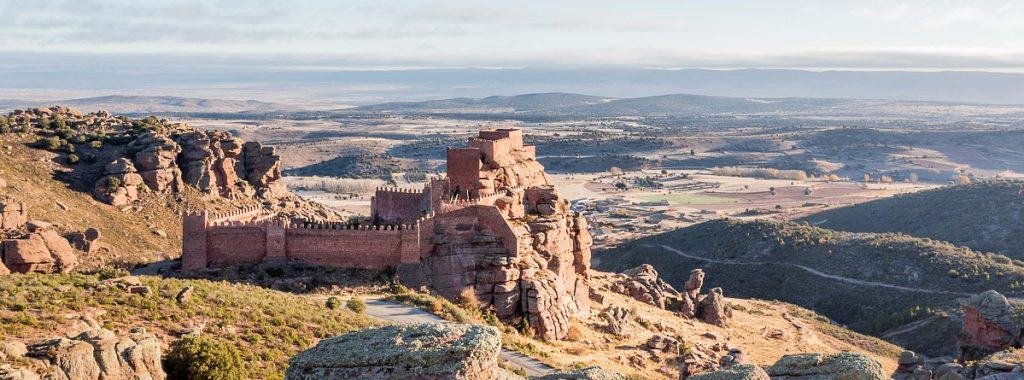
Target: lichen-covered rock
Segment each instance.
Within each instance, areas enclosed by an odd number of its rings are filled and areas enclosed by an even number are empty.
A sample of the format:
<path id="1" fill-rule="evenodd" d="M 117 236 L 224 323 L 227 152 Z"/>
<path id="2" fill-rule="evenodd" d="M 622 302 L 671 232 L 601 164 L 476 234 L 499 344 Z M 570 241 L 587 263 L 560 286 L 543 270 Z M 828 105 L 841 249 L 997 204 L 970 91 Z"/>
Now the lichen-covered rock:
<path id="1" fill-rule="evenodd" d="M 437 323 L 396 325 L 353 332 L 320 341 L 315 347 L 300 353 L 291 359 L 286 374 L 286 379 L 348 379 L 352 378 L 373 379 L 491 379 L 499 370 L 497 360 L 501 345 L 500 332 L 492 327 L 462 324 Z"/>
<path id="2" fill-rule="evenodd" d="M 964 313 L 964 319 L 961 331 L 957 341 L 957 355 L 959 359 L 967 361 L 976 360 L 996 352 L 1004 350 L 1010 347 L 1020 347 L 1024 340 L 1021 335 L 1024 324 L 1024 304 L 1009 301 L 1005 296 L 993 290 L 989 290 L 971 297 L 964 302 L 961 307 Z"/>
<path id="3" fill-rule="evenodd" d="M 882 367 L 878 362 L 862 354 L 850 352 L 843 352 L 832 354 L 809 353 L 785 355 L 765 371 L 773 378 L 780 377 L 798 379 L 832 379 L 855 380 L 873 380 L 888 379 Z"/>
<path id="4" fill-rule="evenodd" d="M 743 364 L 741 365 L 735 365 L 712 372 L 708 372 L 688 377 L 689 380 L 767 380 L 771 379 L 765 370 L 758 366 L 750 364 Z"/>
<path id="5" fill-rule="evenodd" d="M 598 366 L 593 366 L 585 368 L 551 373 L 540 377 L 532 377 L 531 380 L 625 380 L 625 377 L 618 373 L 604 369 Z"/>
<path id="6" fill-rule="evenodd" d="M 57 338 L 41 343 L 28 346 L 24 359 L 32 365 L 28 368 L 18 369 L 23 373 L 29 373 L 49 379 L 119 379 L 164 380 L 166 376 L 161 364 L 161 356 L 160 341 L 154 336 L 138 328 L 123 336 L 119 336 L 112 331 L 100 328 L 85 331 L 71 338 Z"/>

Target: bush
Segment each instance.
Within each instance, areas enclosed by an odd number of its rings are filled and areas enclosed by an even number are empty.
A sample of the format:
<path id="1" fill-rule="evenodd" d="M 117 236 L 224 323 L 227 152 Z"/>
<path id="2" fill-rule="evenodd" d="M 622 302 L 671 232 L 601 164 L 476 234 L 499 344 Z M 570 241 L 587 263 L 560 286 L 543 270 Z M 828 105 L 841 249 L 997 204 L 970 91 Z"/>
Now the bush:
<path id="1" fill-rule="evenodd" d="M 360 298 L 356 297 L 353 297 L 346 302 L 346 307 L 354 312 L 358 314 L 362 314 L 365 310 L 366 306 L 364 301 Z"/>
<path id="2" fill-rule="evenodd" d="M 243 379 L 247 377 L 240 353 L 236 347 L 224 341 L 205 336 L 192 336 L 178 340 L 172 344 L 166 359 L 166 369 L 169 378 L 195 380 L 226 380 Z"/>
<path id="3" fill-rule="evenodd" d="M 45 137 L 39 138 L 36 142 L 36 146 L 46 150 L 53 151 L 59 149 L 62 145 L 62 140 L 58 137 L 54 136 L 52 137 Z"/>
<path id="4" fill-rule="evenodd" d="M 67 162 L 70 164 L 74 164 L 78 162 L 79 162 L 79 157 L 75 154 L 69 154 L 67 157 Z"/>
<path id="5" fill-rule="evenodd" d="M 329 309 L 334 310 L 340 307 L 341 305 L 341 301 L 338 297 L 332 296 L 327 299 L 326 303 L 326 307 Z"/>

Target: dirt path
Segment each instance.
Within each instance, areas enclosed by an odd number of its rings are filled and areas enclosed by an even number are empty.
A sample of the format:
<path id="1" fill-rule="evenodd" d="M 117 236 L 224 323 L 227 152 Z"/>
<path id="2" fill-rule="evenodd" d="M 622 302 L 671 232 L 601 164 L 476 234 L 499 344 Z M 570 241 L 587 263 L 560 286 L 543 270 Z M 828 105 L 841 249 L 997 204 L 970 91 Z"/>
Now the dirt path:
<path id="1" fill-rule="evenodd" d="M 405 324 L 412 323 L 439 322 L 448 323 L 444 319 L 420 309 L 407 305 L 376 299 L 365 300 L 366 306 L 365 314 L 391 322 Z M 533 358 L 503 348 L 499 354 L 499 358 L 515 367 L 523 369 L 528 376 L 542 376 L 554 371 L 555 369 Z"/>
<path id="2" fill-rule="evenodd" d="M 873 281 L 860 280 L 826 273 L 820 271 L 806 266 L 790 263 L 747 261 L 723 260 L 706 258 L 685 253 L 672 247 L 665 245 L 660 245 L 660 247 L 676 254 L 680 256 L 697 260 L 715 263 L 731 265 L 781 265 L 795 267 L 803 270 L 813 275 L 824 278 L 840 282 L 862 286 L 877 287 L 913 292 L 933 294 L 943 294 L 961 296 L 971 296 L 971 293 L 954 292 L 902 286 Z M 654 245 L 646 244 L 643 246 L 652 247 L 656 247 Z"/>

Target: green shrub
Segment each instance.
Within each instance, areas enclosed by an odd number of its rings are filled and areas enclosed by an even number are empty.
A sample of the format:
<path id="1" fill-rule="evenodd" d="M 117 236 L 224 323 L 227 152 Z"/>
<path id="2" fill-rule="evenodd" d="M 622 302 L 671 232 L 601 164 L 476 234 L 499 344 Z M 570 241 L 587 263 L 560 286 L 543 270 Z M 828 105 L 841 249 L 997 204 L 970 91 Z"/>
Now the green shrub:
<path id="1" fill-rule="evenodd" d="M 100 140 L 94 140 L 89 143 L 89 146 L 94 149 L 101 149 L 103 145 L 103 142 Z"/>
<path id="2" fill-rule="evenodd" d="M 122 268 L 110 266 L 105 266 L 100 268 L 93 272 L 98 278 L 98 280 L 104 280 L 114 278 L 122 277 L 130 275 L 130 272 Z"/>
<path id="3" fill-rule="evenodd" d="M 61 138 L 54 136 L 51 137 L 43 137 L 39 138 L 36 142 L 36 146 L 47 150 L 52 151 L 56 150 L 60 148 L 62 144 Z"/>
<path id="4" fill-rule="evenodd" d="M 118 188 L 121 186 L 121 180 L 115 177 L 109 176 L 105 178 L 103 186 L 102 184 L 104 190 L 109 194 L 114 192 Z"/>
<path id="5" fill-rule="evenodd" d="M 79 157 L 75 154 L 69 154 L 67 157 L 67 162 L 70 164 L 74 164 L 78 162 L 79 162 Z"/>
<path id="6" fill-rule="evenodd" d="M 338 309 L 341 305 L 341 301 L 338 297 L 332 296 L 327 299 L 326 303 L 326 307 L 329 309 L 333 310 Z"/>
<path id="7" fill-rule="evenodd" d="M 364 301 L 360 298 L 356 297 L 353 297 L 346 302 L 346 307 L 358 314 L 362 314 L 365 310 L 366 306 Z"/>
<path id="8" fill-rule="evenodd" d="M 166 368 L 169 378 L 195 380 L 226 380 L 243 379 L 247 378 L 241 355 L 237 348 L 227 342 L 206 336 L 193 336 L 180 339 L 172 344 L 166 359 Z"/>

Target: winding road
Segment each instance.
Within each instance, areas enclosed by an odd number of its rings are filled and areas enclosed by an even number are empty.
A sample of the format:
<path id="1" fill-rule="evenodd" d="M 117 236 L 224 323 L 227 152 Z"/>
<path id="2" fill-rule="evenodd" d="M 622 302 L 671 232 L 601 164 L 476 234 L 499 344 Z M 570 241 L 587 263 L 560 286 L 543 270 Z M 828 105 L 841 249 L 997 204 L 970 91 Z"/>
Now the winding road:
<path id="1" fill-rule="evenodd" d="M 449 322 L 435 315 L 414 307 L 398 303 L 390 302 L 378 299 L 370 299 L 365 301 L 366 305 L 365 313 L 373 317 L 387 321 L 402 324 L 432 322 L 440 322 L 447 323 Z M 513 351 L 502 348 L 499 358 L 512 366 L 523 369 L 528 376 L 542 376 L 554 371 L 555 369 L 535 359 Z"/>
<path id="2" fill-rule="evenodd" d="M 896 285 L 873 281 L 869 281 L 856 279 L 825 273 L 810 267 L 797 264 L 781 262 L 744 261 L 715 259 L 707 258 L 686 253 L 667 245 L 660 245 L 660 247 L 674 253 L 679 256 L 702 261 L 722 264 L 735 265 L 779 265 L 795 267 L 803 270 L 813 275 L 823 278 L 855 285 L 893 289 L 911 292 L 927 293 L 932 294 L 943 294 L 961 296 L 970 296 L 974 294 L 970 293 L 956 292 L 911 287 Z M 645 247 L 658 247 L 651 244 L 644 244 Z"/>

